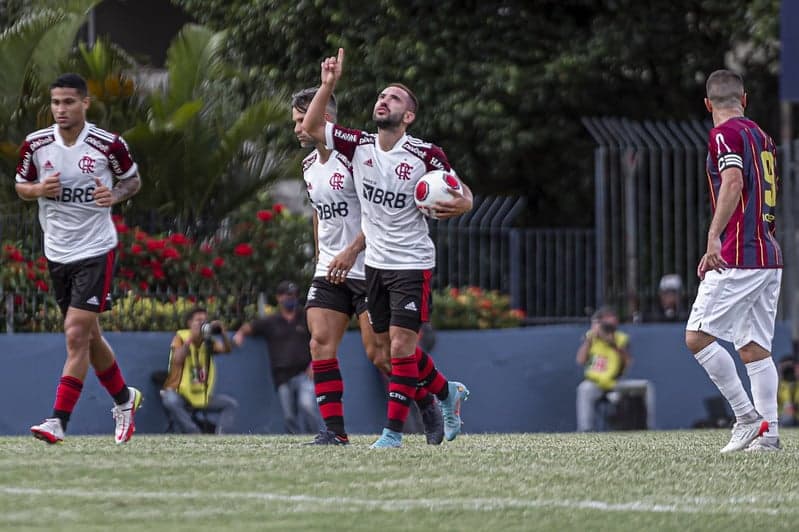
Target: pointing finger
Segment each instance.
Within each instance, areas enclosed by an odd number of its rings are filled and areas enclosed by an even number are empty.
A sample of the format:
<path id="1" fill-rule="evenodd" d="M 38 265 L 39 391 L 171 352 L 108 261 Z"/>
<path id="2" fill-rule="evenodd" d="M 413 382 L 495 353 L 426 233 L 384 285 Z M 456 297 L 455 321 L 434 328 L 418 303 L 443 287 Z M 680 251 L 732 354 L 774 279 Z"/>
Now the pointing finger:
<path id="1" fill-rule="evenodd" d="M 337 61 L 340 67 L 341 65 L 342 67 L 344 60 L 344 54 L 345 56 L 344 48 L 338 48 Z"/>

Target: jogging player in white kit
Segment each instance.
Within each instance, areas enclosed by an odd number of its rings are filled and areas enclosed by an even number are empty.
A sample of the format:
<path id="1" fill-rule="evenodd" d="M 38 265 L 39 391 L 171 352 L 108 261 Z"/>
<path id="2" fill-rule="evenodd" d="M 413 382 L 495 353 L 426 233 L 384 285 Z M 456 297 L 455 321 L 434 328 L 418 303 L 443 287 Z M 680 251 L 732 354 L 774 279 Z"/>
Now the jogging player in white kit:
<path id="1" fill-rule="evenodd" d="M 405 130 L 414 121 L 417 105 L 416 98 L 408 88 L 400 84 L 390 85 L 381 92 L 375 105 L 373 116 L 378 128 L 377 135 L 324 122 L 324 109 L 342 72 L 344 50 L 339 48 L 338 57 L 329 57 L 322 63 L 320 88 L 308 108 L 303 127 L 311 137 L 342 154 L 353 163 L 353 174 L 362 209 L 362 229 L 366 239 L 365 262 L 368 310 L 371 323 L 380 343 L 389 343 L 392 371 L 389 384 L 387 424 L 373 448 L 400 447 L 409 405 L 415 394 L 415 384 L 420 375 L 417 365 L 424 366 L 425 362 L 418 362 L 418 333 L 421 323 L 429 320 L 432 269 L 435 265 L 435 248 L 429 236 L 427 222 L 414 204 L 414 186 L 421 176 L 434 169 L 452 170 L 444 153 L 439 147 L 406 135 Z M 461 430 L 460 403 L 468 397 L 468 390 L 461 383 L 449 382 L 435 394 L 440 398 L 445 425 L 445 438 L 452 441 Z M 454 193 L 452 201 L 440 203 L 437 207 L 439 218 L 458 216 L 472 208 L 472 193 L 465 185 L 464 194 Z"/>
<path id="2" fill-rule="evenodd" d="M 387 346 L 378 346 L 366 310 L 366 293 L 363 250 L 365 246 L 361 226 L 361 207 L 354 187 L 351 162 L 340 154 L 325 147 L 323 143 L 316 143 L 301 127 L 309 104 L 318 89 L 309 87 L 292 96 L 292 115 L 295 135 L 303 147 L 317 147 L 303 161 L 303 174 L 309 199 L 314 208 L 314 237 L 317 256 L 315 273 L 307 299 L 307 319 L 312 338 L 310 346 L 317 400 L 326 427 L 311 443 L 318 445 L 345 445 L 349 442 L 345 428 L 342 399 L 344 387 L 336 352 L 353 314 L 357 315 L 364 347 L 368 358 L 386 375 L 390 375 L 391 368 Z M 418 388 L 416 400 L 424 423 L 427 443 L 440 444 L 444 437 L 442 415 L 432 396 L 423 388 Z M 325 119 L 332 122 L 336 119 L 336 98 L 332 96 L 326 108 Z"/>
<path id="3" fill-rule="evenodd" d="M 122 138 L 86 122 L 86 112 L 90 103 L 85 80 L 76 74 L 64 74 L 51 84 L 51 110 L 56 124 L 28 135 L 21 149 L 16 175 L 16 191 L 23 200 L 38 200 L 39 220 L 44 236 L 44 250 L 57 302 L 64 316 L 67 357 L 57 389 L 52 417 L 31 428 L 32 435 L 49 443 L 61 443 L 72 412 L 80 396 L 89 365 L 93 367 L 99 380 L 114 400 L 115 440 L 118 444 L 127 442 L 135 430 L 134 413 L 141 403 L 142 396 L 139 390 L 126 385 L 111 348 L 102 335 L 98 314 L 111 308 L 111 290 L 117 235 L 111 216 L 111 206 L 132 197 L 141 186 L 137 168 Z"/>

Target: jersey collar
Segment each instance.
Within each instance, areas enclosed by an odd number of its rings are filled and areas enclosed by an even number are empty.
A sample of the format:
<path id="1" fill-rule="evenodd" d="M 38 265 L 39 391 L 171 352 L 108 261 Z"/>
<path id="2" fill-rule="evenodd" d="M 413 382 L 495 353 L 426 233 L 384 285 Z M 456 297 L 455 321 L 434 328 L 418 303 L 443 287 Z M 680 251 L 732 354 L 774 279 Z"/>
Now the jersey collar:
<path id="1" fill-rule="evenodd" d="M 68 147 L 64 144 L 63 139 L 60 133 L 58 123 L 54 124 L 55 140 L 56 144 L 62 147 L 70 148 L 82 143 L 87 135 L 89 130 L 92 126 L 94 125 L 85 120 L 84 126 L 73 145 Z"/>

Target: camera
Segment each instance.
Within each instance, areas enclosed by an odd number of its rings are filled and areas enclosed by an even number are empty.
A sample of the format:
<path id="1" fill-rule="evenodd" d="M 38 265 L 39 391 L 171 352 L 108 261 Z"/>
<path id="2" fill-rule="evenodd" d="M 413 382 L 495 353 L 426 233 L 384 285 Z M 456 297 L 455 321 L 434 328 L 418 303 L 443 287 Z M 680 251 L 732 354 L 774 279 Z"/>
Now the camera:
<path id="1" fill-rule="evenodd" d="M 611 334 L 615 333 L 616 329 L 615 325 L 611 323 L 600 323 L 599 327 L 601 331 L 605 334 Z"/>
<path id="2" fill-rule="evenodd" d="M 213 335 L 217 334 L 221 334 L 222 331 L 220 326 L 218 324 L 214 324 L 209 322 L 204 322 L 201 326 L 201 332 L 204 339 L 210 339 Z"/>

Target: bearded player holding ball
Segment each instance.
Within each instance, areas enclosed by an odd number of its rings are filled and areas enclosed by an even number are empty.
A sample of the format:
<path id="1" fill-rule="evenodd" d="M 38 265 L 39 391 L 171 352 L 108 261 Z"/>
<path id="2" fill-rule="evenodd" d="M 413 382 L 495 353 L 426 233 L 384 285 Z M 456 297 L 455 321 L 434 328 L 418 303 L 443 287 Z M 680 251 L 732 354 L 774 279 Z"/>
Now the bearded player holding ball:
<path id="1" fill-rule="evenodd" d="M 420 375 L 420 368 L 433 368 L 430 359 L 417 348 L 418 332 L 423 322 L 429 321 L 432 270 L 435 265 L 435 247 L 429 236 L 427 222 L 414 203 L 414 191 L 417 181 L 428 172 L 437 169 L 454 173 L 442 148 L 407 135 L 406 130 L 415 119 L 418 102 L 411 90 L 399 83 L 390 84 L 378 96 L 373 115 L 378 130 L 377 135 L 344 127 L 324 121 L 325 108 L 342 73 L 344 50 L 339 48 L 337 57 L 328 57 L 321 65 L 321 85 L 308 107 L 302 127 L 314 139 L 341 154 L 352 163 L 354 180 L 362 211 L 362 229 L 366 239 L 365 262 L 367 289 L 367 307 L 371 323 L 379 342 L 389 345 L 392 371 L 389 384 L 387 422 L 382 434 L 371 447 L 376 448 L 401 447 L 403 429 L 410 403 L 415 397 L 417 380 L 433 382 L 432 391 L 440 400 L 445 426 L 445 439 L 452 441 L 461 430 L 460 405 L 469 395 L 468 389 L 461 383 L 446 380 L 433 369 L 428 376 Z M 462 192 L 452 191 L 452 201 L 440 202 L 436 207 L 436 215 L 442 219 L 454 217 L 469 211 L 473 202 L 471 190 L 464 184 Z"/>

